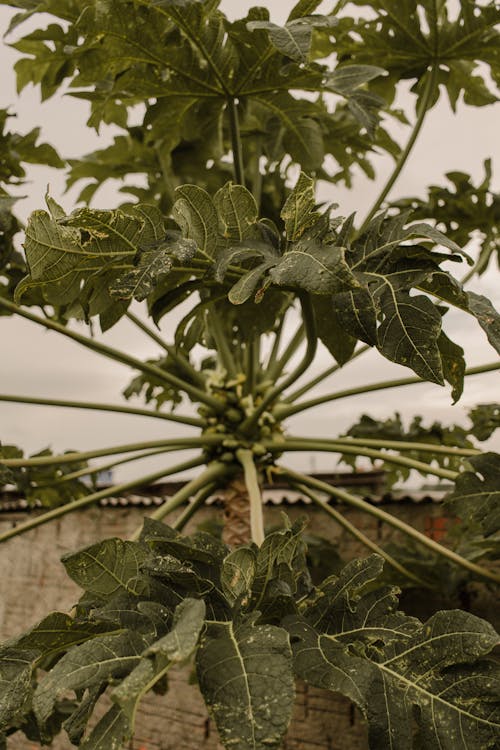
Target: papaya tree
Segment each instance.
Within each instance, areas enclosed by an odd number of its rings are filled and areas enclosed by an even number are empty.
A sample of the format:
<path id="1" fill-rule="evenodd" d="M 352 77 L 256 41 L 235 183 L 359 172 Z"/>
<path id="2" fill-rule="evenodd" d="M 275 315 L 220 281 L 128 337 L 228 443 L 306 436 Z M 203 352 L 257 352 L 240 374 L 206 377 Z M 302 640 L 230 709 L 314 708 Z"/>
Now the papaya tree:
<path id="1" fill-rule="evenodd" d="M 45 745 L 62 729 L 82 749 L 121 748 L 133 735 L 137 706 L 148 690 L 161 690 L 170 668 L 194 657 L 199 686 L 225 748 L 281 748 L 291 718 L 295 678 L 348 696 L 367 718 L 371 750 L 422 748 L 493 749 L 499 740 L 498 661 L 490 654 L 499 641 L 491 624 L 460 610 L 438 612 L 424 624 L 398 610 L 397 587 L 429 585 L 430 572 L 498 584 L 500 457 L 476 447 L 498 427 L 498 404 L 482 405 L 471 412 L 471 428 L 424 427 L 418 419 L 406 430 L 397 417 L 380 424 L 365 416 L 345 434 L 322 439 L 293 433 L 288 420 L 313 408 L 363 393 L 427 382 L 449 387 L 454 403 L 461 397 L 465 377 L 499 369 L 499 361 L 467 369 L 463 349 L 446 328 L 449 307 L 474 318 L 495 351 L 500 352 L 500 317 L 487 297 L 466 290 L 466 282 L 498 259 L 498 198 L 492 190 L 490 163 L 480 186 L 460 172 L 448 174 L 449 187 L 430 186 L 428 198 L 387 200 L 429 113 L 441 96 L 478 107 L 496 101 L 494 83 L 500 74 L 495 4 L 461 0 L 456 14 L 449 3 L 430 0 L 338 2 L 321 15 L 315 0 L 299 0 L 282 26 L 272 21 L 266 8 L 251 8 L 246 17 L 230 22 L 215 0 L 11 0 L 1 3 L 17 8 L 9 33 L 40 12 L 52 18 L 16 41 L 18 88 L 35 83 L 45 99 L 64 89 L 89 103 L 89 128 L 111 123 L 120 130 L 110 145 L 68 162 L 68 188 L 80 183 L 79 206 L 68 215 L 50 194 L 23 229 L 13 213 L 12 187 L 23 179 L 26 161 L 63 166 L 53 147 L 37 144 L 38 131 L 22 136 L 8 130 L 8 111 L 1 114 L 0 313 L 25 319 L 134 370 L 126 396 L 144 398 L 143 407 L 2 394 L 1 401 L 142 415 L 171 423 L 164 439 L 27 457 L 5 437 L 0 450 L 0 481 L 44 502 L 44 511 L 0 535 L 2 542 L 108 497 L 193 468 L 196 475 L 147 519 L 131 540 L 109 539 L 65 556 L 63 565 L 84 594 L 71 613 L 54 613 L 0 649 L 0 742 L 18 730 Z M 446 546 L 357 495 L 295 469 L 290 456 L 305 451 L 384 462 L 395 479 L 411 469 L 455 483 L 445 503 L 462 524 Z M 266 533 L 261 494 L 263 482 L 284 481 L 367 547 L 371 555 L 314 585 L 308 571 L 302 523 Z M 394 158 L 394 171 L 365 216 L 340 216 L 337 206 L 320 201 L 315 186 L 350 185 L 356 169 L 374 176 L 373 158 L 382 152 Z M 307 396 L 311 390 L 370 349 L 411 371 L 408 377 Z M 97 323 L 105 333 L 125 317 L 158 344 L 158 358 L 145 361 L 92 335 Z M 375 517 L 407 538 L 404 549 L 383 549 L 347 520 L 330 497 Z M 166 460 L 157 471 L 101 490 L 80 481 L 108 468 L 156 454 Z M 181 530 L 215 492 L 225 499 L 223 540 L 201 531 L 185 536 Z M 416 112 L 403 148 L 390 137 L 387 122 L 399 116 L 395 96 L 411 80 Z M 113 210 L 89 206 L 102 183 L 136 174 L 140 185 L 123 184 L 126 201 Z M 317 354 L 320 341 L 332 356 L 332 365 L 318 373 Z M 105 692 L 112 706 L 96 724 L 92 714 Z M 172 464 L 169 454 L 195 448 L 197 456 Z M 140 107 L 141 124 L 129 125 L 129 110 Z M 467 244 L 479 231 L 482 245 L 471 254 Z M 192 436 L 175 436 L 175 424 L 192 428 Z M 349 15 L 349 4 L 371 12 Z"/>

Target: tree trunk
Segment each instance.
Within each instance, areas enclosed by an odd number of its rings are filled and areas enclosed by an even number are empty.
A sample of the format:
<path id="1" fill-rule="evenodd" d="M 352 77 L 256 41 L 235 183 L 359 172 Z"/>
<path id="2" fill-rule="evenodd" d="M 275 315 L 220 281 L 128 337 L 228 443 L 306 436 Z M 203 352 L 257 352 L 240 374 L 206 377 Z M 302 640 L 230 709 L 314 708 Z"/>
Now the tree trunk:
<path id="1" fill-rule="evenodd" d="M 242 544 L 246 544 L 251 540 L 250 509 L 248 494 L 246 486 L 242 476 L 234 478 L 221 495 L 224 508 L 224 525 L 222 534 L 222 538 L 225 544 L 232 548 Z"/>

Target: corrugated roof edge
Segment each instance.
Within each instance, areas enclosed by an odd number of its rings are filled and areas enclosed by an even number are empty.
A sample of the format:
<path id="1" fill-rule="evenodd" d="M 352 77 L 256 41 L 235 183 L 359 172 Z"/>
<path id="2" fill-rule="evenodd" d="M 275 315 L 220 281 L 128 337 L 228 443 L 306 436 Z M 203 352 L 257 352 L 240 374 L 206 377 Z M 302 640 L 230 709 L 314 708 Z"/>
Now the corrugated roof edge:
<path id="1" fill-rule="evenodd" d="M 372 504 L 405 504 L 439 503 L 452 485 L 439 485 L 431 489 L 426 487 L 420 490 L 395 489 L 389 492 L 384 492 L 384 481 L 383 472 L 362 472 L 355 474 L 314 474 L 313 476 L 340 486 L 358 489 L 365 488 L 370 492 L 356 492 Z M 165 482 L 145 487 L 139 488 L 134 492 L 102 499 L 95 505 L 112 508 L 130 508 L 160 506 L 166 497 L 172 496 L 185 482 Z M 263 489 L 263 500 L 265 505 L 311 505 L 311 500 L 302 493 L 291 489 L 284 484 L 277 483 L 272 485 L 265 485 Z M 19 492 L 4 490 L 0 495 L 0 513 L 29 512 L 43 507 L 40 501 L 29 503 Z M 218 505 L 221 496 L 215 493 L 207 502 L 211 505 Z M 330 497 L 329 502 L 336 505 L 336 500 Z M 324 494 L 323 499 L 329 499 Z"/>

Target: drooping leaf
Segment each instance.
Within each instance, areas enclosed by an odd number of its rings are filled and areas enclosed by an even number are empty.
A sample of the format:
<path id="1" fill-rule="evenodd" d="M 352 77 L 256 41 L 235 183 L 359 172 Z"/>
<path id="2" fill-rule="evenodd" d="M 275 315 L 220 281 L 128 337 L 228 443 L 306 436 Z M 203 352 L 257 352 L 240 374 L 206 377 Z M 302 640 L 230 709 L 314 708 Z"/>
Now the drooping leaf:
<path id="1" fill-rule="evenodd" d="M 441 331 L 441 317 L 439 312 L 429 299 L 423 296 L 411 296 L 405 292 L 397 291 L 390 287 L 380 298 L 380 305 L 384 318 L 378 330 L 379 348 L 382 354 L 392 361 L 408 366 L 424 379 L 443 385 L 444 381 L 441 358 L 437 341 Z"/>
<path id="2" fill-rule="evenodd" d="M 485 332 L 490 343 L 499 354 L 500 352 L 500 316 L 489 300 L 485 296 L 477 294 L 473 292 L 468 292 L 467 294 L 469 305 L 469 309 L 476 318 L 479 324 Z"/>
<path id="3" fill-rule="evenodd" d="M 279 262 L 270 270 L 269 275 L 276 284 L 286 286 L 299 287 L 313 294 L 328 295 L 358 288 L 362 285 L 353 274 L 345 258 L 345 249 L 311 240 L 303 239 L 293 244 L 284 254 Z"/>
<path id="4" fill-rule="evenodd" d="M 130 727 L 127 719 L 124 713 L 119 706 L 114 705 L 103 716 L 89 734 L 79 746 L 83 750 L 122 750 L 124 739 L 130 734 Z"/>
<path id="5" fill-rule="evenodd" d="M 29 274 L 16 289 L 16 299 L 21 300 L 26 292 L 40 290 L 46 302 L 58 305 L 70 305 L 90 316 L 103 312 L 118 303 L 110 296 L 109 287 L 125 269 L 133 269 L 137 258 L 143 249 L 155 243 L 164 236 L 163 220 L 159 211 L 154 206 L 139 206 L 127 212 L 79 209 L 66 217 L 61 217 L 58 210 L 52 217 L 45 211 L 35 211 L 28 222 L 25 245 Z"/>
<path id="6" fill-rule="evenodd" d="M 332 298 L 321 296 L 315 296 L 312 300 L 317 331 L 318 336 L 340 366 L 344 364 L 351 358 L 354 351 L 357 339 L 347 333 L 334 306 Z"/>
<path id="7" fill-rule="evenodd" d="M 87 690 L 79 705 L 68 718 L 63 722 L 63 727 L 72 743 L 79 746 L 83 735 L 90 717 L 95 707 L 97 701 L 105 688 L 104 684 L 91 689 Z"/>
<path id="8" fill-rule="evenodd" d="M 36 651 L 31 652 L 24 649 L 14 648 L 5 648 L 0 655 L 0 727 L 4 727 L 14 723 L 23 713 L 30 704 L 32 693 L 32 661 L 38 655 Z"/>
<path id="9" fill-rule="evenodd" d="M 438 339 L 438 345 L 442 363 L 444 379 L 452 386 L 452 395 L 453 403 L 456 403 L 460 398 L 463 392 L 465 368 L 464 351 L 461 346 L 451 341 L 442 330 Z"/>
<path id="10" fill-rule="evenodd" d="M 269 260 L 279 260 L 279 254 L 274 246 L 260 240 L 248 240 L 220 250 L 217 254 L 215 265 L 214 273 L 216 280 L 222 282 L 231 264 L 240 264 L 252 259 Z"/>
<path id="11" fill-rule="evenodd" d="M 376 345 L 378 340 L 377 327 L 378 303 L 366 288 L 360 288 L 338 293 L 332 296 L 331 303 L 338 317 L 340 323 L 348 335 L 372 345 Z"/>
<path id="12" fill-rule="evenodd" d="M 132 631 L 125 631 L 118 634 L 101 636 L 71 649 L 43 678 L 39 683 L 34 696 L 33 704 L 35 712 L 41 724 L 47 720 L 52 712 L 56 701 L 66 690 L 79 690 L 100 685 L 102 682 L 127 675 L 138 663 L 144 650 L 148 645 L 146 640 L 139 634 Z"/>
<path id="13" fill-rule="evenodd" d="M 277 262 L 276 258 L 271 260 L 267 260 L 257 266 L 246 273 L 233 285 L 228 294 L 228 298 L 233 305 L 241 305 L 258 293 L 264 279 L 266 272 L 275 267 Z"/>
<path id="14" fill-rule="evenodd" d="M 170 632 L 151 645 L 145 653 L 145 656 L 112 693 L 112 698 L 125 714 L 129 729 L 127 736 L 133 735 L 136 712 L 141 699 L 148 690 L 166 674 L 172 665 L 182 662 L 189 658 L 196 648 L 205 617 L 205 605 L 203 600 L 185 598 L 176 609 L 172 628 Z"/>
<path id="15" fill-rule="evenodd" d="M 10 648 L 25 649 L 37 654 L 37 658 L 42 657 L 47 658 L 67 650 L 73 646 L 86 641 L 101 634 L 112 627 L 99 622 L 82 623 L 67 614 L 59 612 L 53 612 L 36 625 L 28 630 L 21 636 L 10 640 L 0 648 L 0 656 L 5 645 Z"/>
<path id="16" fill-rule="evenodd" d="M 129 299 L 134 298 L 139 301 L 143 301 L 170 272 L 176 260 L 186 262 L 195 256 L 197 248 L 193 240 L 183 238 L 167 233 L 166 237 L 153 249 L 143 251 L 135 268 L 122 277 L 118 277 L 109 287 L 111 295 L 120 299 Z"/>
<path id="17" fill-rule="evenodd" d="M 294 687 L 289 639 L 287 633 L 281 628 L 270 625 L 256 625 L 248 619 L 238 624 L 227 622 L 211 623 L 203 636 L 196 657 L 197 673 L 201 692 L 216 724 L 222 742 L 238 750 L 272 750 L 280 747 L 290 719 L 294 696 Z"/>
<path id="18" fill-rule="evenodd" d="M 297 591 L 307 591 L 311 583 L 305 569 L 306 549 L 302 537 L 304 521 L 299 519 L 292 525 L 287 525 L 285 529 L 267 535 L 263 543 L 257 552 L 255 564 L 255 572 L 251 588 L 251 597 L 250 601 L 252 609 L 263 612 L 268 620 L 280 621 L 285 612 L 290 609 L 291 602 Z"/>

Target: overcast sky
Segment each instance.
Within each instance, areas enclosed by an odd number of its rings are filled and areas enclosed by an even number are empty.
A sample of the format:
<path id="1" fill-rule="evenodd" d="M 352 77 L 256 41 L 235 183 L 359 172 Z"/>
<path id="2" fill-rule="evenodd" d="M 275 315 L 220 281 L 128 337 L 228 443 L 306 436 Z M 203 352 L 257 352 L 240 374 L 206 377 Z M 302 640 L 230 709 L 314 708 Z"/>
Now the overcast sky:
<path id="1" fill-rule="evenodd" d="M 5 393 L 118 403 L 120 393 L 132 377 L 130 369 L 81 349 L 72 342 L 23 320 L 0 317 L 0 332 L 3 354 L 0 369 L 0 391 Z M 195 433 L 192 429 L 157 420 L 121 415 L 0 403 L 0 442 L 17 444 L 30 453 L 49 446 L 58 451 L 70 448 L 85 450 L 119 443 Z M 483 160 L 488 157 L 498 160 L 498 108 L 470 108 L 459 105 L 455 116 L 444 100 L 429 115 L 414 153 L 390 197 L 425 194 L 426 185 L 442 183 L 447 170 L 463 170 L 478 180 L 483 176 Z M 499 372 L 468 378 L 461 402 L 452 408 L 449 390 L 428 383 L 370 394 L 325 405 L 290 423 L 290 433 L 334 437 L 364 413 L 385 419 L 398 410 L 407 418 L 419 412 L 427 422 L 437 421 L 466 423 L 465 412 L 475 404 L 498 401 Z M 87 104 L 74 98 L 60 97 L 41 104 L 38 90 L 28 87 L 18 99 L 12 67 L 17 55 L 5 45 L 0 49 L 0 69 L 3 73 L 0 94 L 0 108 L 9 107 L 19 115 L 9 128 L 23 132 L 40 125 L 43 139 L 54 144 L 63 157 L 76 157 L 109 142 L 114 128 L 103 127 L 99 135 L 85 127 Z M 369 352 L 345 368 L 314 392 L 328 392 L 364 383 L 413 375 L 410 371 L 384 360 L 377 352 Z M 24 220 L 33 209 L 44 207 L 44 192 L 49 182 L 52 195 L 70 212 L 74 206 L 75 190 L 63 195 L 64 179 L 57 171 L 33 166 L 29 171 L 29 182 L 19 192 L 30 196 L 17 204 L 17 212 Z M 473 319 L 452 310 L 446 317 L 447 333 L 465 347 L 468 366 L 494 361 L 496 355 Z M 352 191 L 332 186 L 322 196 L 339 203 L 342 215 L 357 209 L 363 215 L 374 199 L 391 168 L 391 160 L 381 159 L 375 183 L 359 175 Z M 154 357 L 159 353 L 154 343 L 133 328 L 129 321 L 122 321 L 102 339 L 141 358 Z M 493 272 L 468 287 L 487 295 L 500 307 L 498 272 Z M 306 455 L 294 458 L 295 465 L 318 470 L 332 468 L 332 459 L 324 455 L 314 459 Z M 157 463 L 143 461 L 138 469 L 131 464 L 117 470 L 115 476 L 121 480 L 156 469 Z M 119 201 L 115 185 L 108 185 L 97 193 L 99 207 L 113 207 Z M 270 8 L 275 21 L 283 21 L 292 3 L 260 2 Z M 14 11 L 0 7 L 0 31 L 4 32 Z M 328 366 L 332 360 L 323 348 L 318 355 L 318 370 Z M 254 3 L 239 1 L 238 12 L 241 16 Z M 227 0 L 220 5 L 230 15 L 233 4 Z M 500 441 L 493 439 L 488 445 L 499 450 Z M 394 134 L 404 139 L 403 131 Z M 495 180 L 498 190 L 498 165 Z"/>

